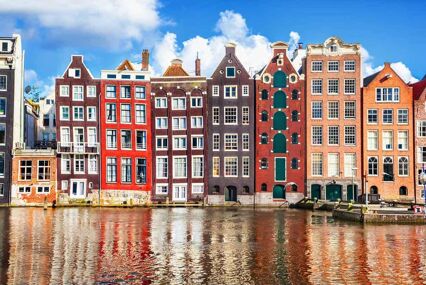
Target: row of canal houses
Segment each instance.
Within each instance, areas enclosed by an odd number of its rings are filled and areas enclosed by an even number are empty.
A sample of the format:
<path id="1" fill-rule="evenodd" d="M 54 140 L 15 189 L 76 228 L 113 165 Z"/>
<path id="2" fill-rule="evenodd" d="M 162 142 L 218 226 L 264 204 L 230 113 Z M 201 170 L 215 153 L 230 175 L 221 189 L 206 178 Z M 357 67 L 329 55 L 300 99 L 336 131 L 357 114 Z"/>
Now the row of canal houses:
<path id="1" fill-rule="evenodd" d="M 387 62 L 380 71 L 363 79 L 361 69 L 361 45 L 346 43 L 334 36 L 320 44 L 299 45 L 291 54 L 286 43 L 277 41 L 271 45 L 272 55 L 264 67 L 252 76 L 238 59 L 235 43 L 225 45 L 225 54 L 210 77 L 201 76 L 201 59 L 195 59 L 195 74 L 188 74 L 179 59 L 173 60 L 161 76 L 151 75 L 148 50 L 143 50 L 140 65 L 125 59 L 116 69 L 102 70 L 100 78 L 94 77 L 80 56 L 73 56 L 62 76 L 56 79 L 54 101 L 55 105 L 56 147 L 32 149 L 13 137 L 22 132 L 17 123 L 20 119 L 14 110 L 20 104 L 11 100 L 20 90 L 13 90 L 13 73 L 24 72 L 15 61 L 12 67 L 6 64 L 10 56 L 24 56 L 21 49 L 1 51 L 0 57 L 0 100 L 6 96 L 6 114 L 0 116 L 0 150 L 0 198 L 2 203 L 29 204 L 55 200 L 60 203 L 129 204 L 202 202 L 213 205 L 233 204 L 252 205 L 281 205 L 286 201 L 294 203 L 306 197 L 330 200 L 352 200 L 367 192 L 376 199 L 423 202 L 423 175 L 426 158 L 426 78 L 414 84 L 405 83 Z M 2 37 L 0 43 L 14 40 Z"/>

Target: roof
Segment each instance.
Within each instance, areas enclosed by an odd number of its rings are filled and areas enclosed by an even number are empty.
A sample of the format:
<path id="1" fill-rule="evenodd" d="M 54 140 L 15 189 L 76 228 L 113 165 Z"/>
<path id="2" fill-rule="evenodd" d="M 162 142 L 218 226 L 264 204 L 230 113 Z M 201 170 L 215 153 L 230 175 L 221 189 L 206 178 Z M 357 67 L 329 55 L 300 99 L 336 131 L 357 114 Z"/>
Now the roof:
<path id="1" fill-rule="evenodd" d="M 129 60 L 125 59 L 116 69 L 122 71 L 127 70 L 132 71 L 136 70 L 135 69 L 133 65 Z"/>
<path id="2" fill-rule="evenodd" d="M 164 76 L 189 76 L 189 74 L 183 69 L 182 65 L 182 61 L 179 59 L 176 59 L 172 60 L 171 64 L 166 70 L 163 75 Z"/>
<path id="3" fill-rule="evenodd" d="M 414 100 L 418 100 L 422 94 L 423 92 L 426 88 L 426 75 L 422 80 L 412 84 L 409 85 L 412 87 L 413 87 L 413 94 Z"/>
<path id="4" fill-rule="evenodd" d="M 364 78 L 363 83 L 363 85 L 364 87 L 369 85 L 376 77 L 380 72 L 381 71 L 377 72 L 369 76 Z"/>

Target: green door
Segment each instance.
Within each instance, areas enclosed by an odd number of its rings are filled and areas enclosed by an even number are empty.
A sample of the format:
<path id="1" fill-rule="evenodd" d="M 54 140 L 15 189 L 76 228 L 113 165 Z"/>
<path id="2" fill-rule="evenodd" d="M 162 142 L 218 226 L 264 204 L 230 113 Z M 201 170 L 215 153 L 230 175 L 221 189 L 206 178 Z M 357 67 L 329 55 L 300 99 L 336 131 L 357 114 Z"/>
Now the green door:
<path id="1" fill-rule="evenodd" d="M 333 184 L 331 185 L 327 185 L 326 188 L 326 200 L 333 201 L 337 201 L 337 200 L 342 198 L 342 187 L 341 185 Z"/>
<path id="2" fill-rule="evenodd" d="M 285 199 L 285 190 L 284 186 L 280 185 L 275 185 L 273 189 L 273 199 Z"/>
<path id="3" fill-rule="evenodd" d="M 279 133 L 274 136 L 273 145 L 273 152 L 276 153 L 286 153 L 286 139 L 285 135 Z"/>
<path id="4" fill-rule="evenodd" d="M 273 87 L 276 88 L 285 88 L 287 84 L 287 75 L 282 71 L 278 71 L 274 73 L 273 78 Z"/>
<path id="5" fill-rule="evenodd" d="M 285 181 L 286 179 L 286 158 L 275 158 L 275 181 Z"/>
<path id="6" fill-rule="evenodd" d="M 286 130 L 287 127 L 286 124 L 287 119 L 285 114 L 283 112 L 279 111 L 275 113 L 273 117 L 273 126 L 274 130 Z"/>
<path id="7" fill-rule="evenodd" d="M 321 199 L 321 185 L 317 184 L 313 184 L 312 186 L 311 184 L 311 197 L 314 201 L 314 199 L 319 199 L 317 200 Z"/>
<path id="8" fill-rule="evenodd" d="M 352 191 L 353 185 L 348 185 L 347 188 L 347 199 L 348 201 L 355 200 L 355 202 L 358 196 L 357 192 L 358 188 L 357 190 L 357 185 L 354 186 L 354 191 Z"/>
<path id="9" fill-rule="evenodd" d="M 285 108 L 287 107 L 286 102 L 286 94 L 282 91 L 281 90 L 274 93 L 273 103 L 273 107 L 276 108 Z"/>

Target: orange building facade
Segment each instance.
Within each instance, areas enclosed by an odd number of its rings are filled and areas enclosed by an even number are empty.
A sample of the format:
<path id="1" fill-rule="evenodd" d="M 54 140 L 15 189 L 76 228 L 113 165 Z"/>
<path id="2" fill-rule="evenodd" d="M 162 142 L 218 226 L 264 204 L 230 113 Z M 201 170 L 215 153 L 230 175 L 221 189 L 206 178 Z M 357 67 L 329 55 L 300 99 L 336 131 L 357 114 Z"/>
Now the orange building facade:
<path id="1" fill-rule="evenodd" d="M 391 67 L 389 63 L 385 63 L 384 69 L 364 79 L 364 87 L 362 88 L 363 106 L 363 172 L 366 178 L 364 188 L 371 194 L 378 194 L 382 200 L 415 201 L 414 184 L 415 175 L 414 164 L 414 148 L 413 95 L 412 88 L 405 83 Z"/>

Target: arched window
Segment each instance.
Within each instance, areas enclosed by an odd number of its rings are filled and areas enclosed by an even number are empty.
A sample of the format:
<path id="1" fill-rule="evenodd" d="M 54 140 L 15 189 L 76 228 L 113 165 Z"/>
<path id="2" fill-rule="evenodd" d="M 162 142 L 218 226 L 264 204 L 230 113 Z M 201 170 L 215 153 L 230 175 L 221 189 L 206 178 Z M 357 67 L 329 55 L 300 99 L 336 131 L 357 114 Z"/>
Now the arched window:
<path id="1" fill-rule="evenodd" d="M 287 107 L 286 102 L 286 94 L 282 91 L 278 91 L 274 93 L 273 104 L 274 108 L 285 108 Z"/>
<path id="2" fill-rule="evenodd" d="M 292 192 L 297 192 L 298 188 L 296 184 L 292 184 L 291 189 Z"/>
<path id="3" fill-rule="evenodd" d="M 279 133 L 275 135 L 273 141 L 273 152 L 276 153 L 286 153 L 286 138 L 284 134 L 281 134 Z"/>
<path id="4" fill-rule="evenodd" d="M 291 162 L 291 168 L 294 169 L 298 169 L 298 159 L 294 158 L 293 158 Z"/>
<path id="5" fill-rule="evenodd" d="M 408 191 L 407 187 L 403 186 L 402 185 L 399 189 L 399 195 L 403 195 L 404 196 L 408 195 Z"/>
<path id="6" fill-rule="evenodd" d="M 378 194 L 378 190 L 377 186 L 371 186 L 370 189 L 370 194 Z"/>
<path id="7" fill-rule="evenodd" d="M 383 169 L 384 171 L 383 176 L 383 180 L 386 181 L 392 181 L 394 180 L 393 176 L 393 161 L 392 157 L 386 157 L 384 158 Z"/>
<path id="8" fill-rule="evenodd" d="M 282 71 L 278 71 L 274 73 L 273 78 L 273 87 L 276 88 L 285 88 L 287 85 L 287 75 Z"/>
<path id="9" fill-rule="evenodd" d="M 399 175 L 402 176 L 408 176 L 409 170 L 408 162 L 408 158 L 404 157 L 400 157 L 398 162 L 399 170 Z"/>
<path id="10" fill-rule="evenodd" d="M 263 183 L 262 185 L 261 183 L 261 191 L 266 192 L 267 190 L 267 184 Z"/>
<path id="11" fill-rule="evenodd" d="M 262 133 L 261 138 L 261 144 L 267 144 L 268 142 L 268 134 L 266 133 Z"/>
<path id="12" fill-rule="evenodd" d="M 376 157 L 370 157 L 368 160 L 368 174 L 371 175 L 378 175 L 378 161 Z"/>
<path id="13" fill-rule="evenodd" d="M 216 184 L 213 188 L 213 192 L 215 193 L 219 193 L 220 191 L 220 187 L 217 185 Z"/>
<path id="14" fill-rule="evenodd" d="M 266 158 L 262 158 L 261 161 L 261 169 L 267 169 L 268 167 L 268 160 Z"/>
<path id="15" fill-rule="evenodd" d="M 243 192 L 245 193 L 249 193 L 249 186 L 243 186 Z"/>
<path id="16" fill-rule="evenodd" d="M 268 91 L 264 89 L 261 91 L 261 99 L 263 100 L 267 100 L 268 98 Z"/>
<path id="17" fill-rule="evenodd" d="M 268 121 L 268 112 L 266 111 L 262 111 L 261 114 L 261 121 L 265 122 Z"/>
<path id="18" fill-rule="evenodd" d="M 299 115 L 298 111 L 294 110 L 292 112 L 292 120 L 293 122 L 297 122 L 299 119 Z"/>
<path id="19" fill-rule="evenodd" d="M 292 139 L 290 140 L 292 140 L 292 144 L 297 144 L 299 143 L 299 139 L 298 139 L 299 137 L 297 133 L 293 133 L 292 135 Z"/>
<path id="20" fill-rule="evenodd" d="M 273 117 L 273 126 L 274 130 L 286 130 L 287 126 L 286 123 L 287 119 L 285 114 L 283 112 L 279 111 L 275 113 Z"/>
<path id="21" fill-rule="evenodd" d="M 295 89 L 293 89 L 292 94 L 292 100 L 298 100 L 299 98 L 299 91 Z"/>

